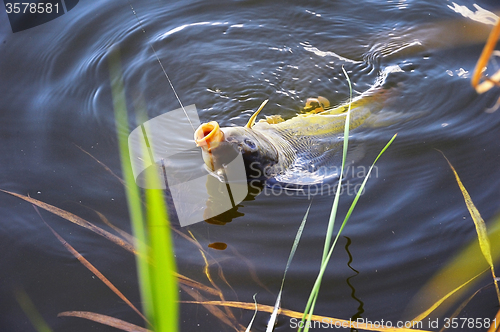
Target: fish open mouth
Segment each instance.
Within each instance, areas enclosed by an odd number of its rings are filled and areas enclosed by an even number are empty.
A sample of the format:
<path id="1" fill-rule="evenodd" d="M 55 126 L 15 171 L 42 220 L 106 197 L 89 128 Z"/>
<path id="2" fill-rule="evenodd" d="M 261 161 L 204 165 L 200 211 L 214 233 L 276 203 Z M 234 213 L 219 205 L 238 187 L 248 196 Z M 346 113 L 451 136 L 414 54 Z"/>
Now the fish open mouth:
<path id="1" fill-rule="evenodd" d="M 248 138 L 245 134 L 249 134 L 250 129 L 240 127 L 232 128 L 227 128 L 221 129 L 219 125 L 215 120 L 210 122 L 201 124 L 194 133 L 194 139 L 197 146 L 201 148 L 202 156 L 204 162 L 208 169 L 214 172 L 224 172 L 224 169 L 240 156 L 245 160 L 243 154 L 247 155 L 240 145 L 242 141 Z"/>
<path id="2" fill-rule="evenodd" d="M 215 120 L 210 122 L 201 124 L 197 129 L 194 134 L 194 139 L 197 146 L 202 148 L 202 156 L 204 161 L 206 165 L 210 170 L 215 171 L 217 166 L 212 154 L 212 149 L 216 148 L 224 139 L 224 134 L 220 128 L 219 124 Z"/>
<path id="3" fill-rule="evenodd" d="M 213 148 L 217 146 L 224 138 L 224 134 L 221 130 L 219 125 L 215 120 L 210 122 L 201 124 L 195 132 L 194 137 L 196 145 L 200 147 L 208 152 Z"/>

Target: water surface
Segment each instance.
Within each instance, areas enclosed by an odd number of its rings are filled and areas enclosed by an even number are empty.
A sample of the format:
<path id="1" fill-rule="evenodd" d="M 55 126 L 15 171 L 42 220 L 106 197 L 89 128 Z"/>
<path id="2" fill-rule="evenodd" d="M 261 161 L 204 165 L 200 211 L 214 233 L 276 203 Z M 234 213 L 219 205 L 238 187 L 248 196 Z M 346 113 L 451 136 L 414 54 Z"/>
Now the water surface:
<path id="1" fill-rule="evenodd" d="M 217 120 L 223 126 L 242 126 L 264 99 L 270 99 L 263 114 L 281 114 L 285 119 L 295 115 L 309 97 L 325 96 L 333 103 L 344 102 L 350 93 L 341 66 L 348 72 L 357 94 L 367 90 L 388 67 L 393 69 L 385 81 L 396 91 L 384 111 L 402 115 L 403 120 L 377 128 L 363 127 L 352 132 L 353 139 L 364 143 L 366 151 L 355 167 L 368 167 L 386 142 L 397 132 L 399 137 L 381 159 L 342 235 L 325 276 L 315 313 L 346 319 L 358 317 L 396 321 L 404 317 L 405 307 L 418 291 L 456 252 L 475 237 L 475 230 L 455 180 L 442 156 L 435 149 L 441 149 L 454 165 L 486 222 L 498 212 L 500 189 L 500 144 L 497 130 L 500 120 L 498 113 L 485 113 L 500 97 L 497 89 L 478 97 L 470 86 L 470 77 L 484 42 L 460 40 L 456 31 L 440 28 L 445 20 L 464 19 L 451 1 L 304 1 L 291 4 L 279 1 L 168 2 L 164 1 L 133 2 L 137 17 L 125 1 L 81 1 L 72 11 L 44 25 L 13 34 L 3 9 L 0 14 L 0 105 L 1 169 L 0 188 L 36 198 L 102 225 L 94 210 L 101 212 L 118 227 L 131 231 L 122 183 L 77 147 L 84 149 L 121 176 L 108 66 L 109 48 L 119 47 L 131 129 L 137 125 L 134 109 L 144 108 L 150 118 L 180 107 L 159 64 L 157 54 L 184 105 L 196 104 L 201 121 Z M 29 204 L 2 193 L 0 204 L 0 265 L 0 329 L 7 331 L 35 331 L 14 299 L 14 288 L 23 288 L 54 331 L 113 331 L 108 327 L 76 318 L 56 318 L 59 312 L 72 310 L 93 311 L 142 325 L 141 319 L 64 249 Z M 228 299 L 250 302 L 255 292 L 259 303 L 273 305 L 294 237 L 312 196 L 267 190 L 242 202 L 236 210 L 219 218 L 225 225 L 199 223 L 179 230 L 185 234 L 189 230 L 220 265 L 232 289 L 223 283 L 213 267 L 213 277 Z M 108 277 L 135 305 L 140 305 L 134 257 L 109 241 L 42 210 L 41 217 Z M 303 237 L 286 279 L 282 307 L 302 312 L 317 273 L 333 195 L 315 195 Z M 204 261 L 195 245 L 174 234 L 179 272 L 208 286 L 209 282 L 203 273 Z M 182 304 L 181 331 L 232 331 L 199 305 Z M 493 317 L 498 309 L 491 292 L 470 305 L 465 313 L 467 317 Z M 347 188 L 341 198 L 339 216 L 344 216 L 352 199 Z M 269 315 L 261 313 L 257 316 L 254 331 L 264 331 Z M 252 312 L 234 310 L 240 324 L 247 326 Z M 281 317 L 275 331 L 291 331 L 288 317 Z M 490 11 L 499 10 L 494 1 L 479 1 L 475 4 Z M 229 248 L 221 252 L 207 247 L 211 242 L 225 242 Z M 469 1 L 456 1 L 456 5 L 476 10 Z M 351 190 L 363 180 L 351 175 Z M 192 299 L 181 291 L 182 300 Z"/>

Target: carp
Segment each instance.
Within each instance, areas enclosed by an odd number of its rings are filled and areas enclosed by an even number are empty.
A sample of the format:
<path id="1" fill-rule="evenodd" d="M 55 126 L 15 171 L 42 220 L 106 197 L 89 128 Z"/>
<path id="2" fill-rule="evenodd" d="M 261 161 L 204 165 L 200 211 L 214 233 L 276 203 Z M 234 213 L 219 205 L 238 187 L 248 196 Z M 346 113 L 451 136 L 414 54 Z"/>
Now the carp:
<path id="1" fill-rule="evenodd" d="M 349 103 L 334 107 L 330 107 L 328 100 L 322 97 L 307 99 L 305 111 L 287 120 L 278 115 L 269 116 L 256 122 L 256 118 L 267 103 L 267 99 L 250 118 L 245 126 L 221 128 L 216 121 L 201 124 L 194 134 L 194 139 L 197 146 L 201 148 L 203 159 L 208 170 L 216 173 L 236 157 L 238 153 L 242 154 L 248 180 L 267 181 L 271 179 L 283 183 L 294 183 L 301 184 L 322 181 L 331 174 L 319 170 L 339 163 L 338 158 L 342 148 L 343 134 Z M 351 100 L 350 126 L 351 130 L 361 126 L 373 113 L 382 109 L 389 90 L 379 86 L 375 86 Z"/>

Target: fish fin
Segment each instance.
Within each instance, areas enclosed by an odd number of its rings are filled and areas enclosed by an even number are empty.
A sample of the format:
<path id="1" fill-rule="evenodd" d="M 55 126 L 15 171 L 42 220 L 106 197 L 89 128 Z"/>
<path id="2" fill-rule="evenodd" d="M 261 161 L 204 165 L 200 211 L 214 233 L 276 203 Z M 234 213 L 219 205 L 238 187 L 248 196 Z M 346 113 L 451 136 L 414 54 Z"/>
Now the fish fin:
<path id="1" fill-rule="evenodd" d="M 306 113 L 307 114 L 314 114 L 319 113 L 324 111 L 324 109 L 319 100 L 317 99 L 319 98 L 308 98 L 305 105 L 304 110 Z"/>
<path id="2" fill-rule="evenodd" d="M 267 103 L 268 101 L 268 99 L 262 103 L 258 109 L 250 118 L 248 122 L 245 126 L 245 127 L 250 128 L 252 128 L 255 123 L 257 116 Z"/>
<path id="3" fill-rule="evenodd" d="M 269 116 L 266 116 L 266 119 L 264 121 L 270 124 L 275 124 L 286 121 L 281 117 L 283 116 L 280 115 L 273 115 Z"/>
<path id="4" fill-rule="evenodd" d="M 326 109 L 330 107 L 330 103 L 328 99 L 324 97 L 320 96 L 317 97 L 319 98 L 317 98 L 323 108 Z"/>
<path id="5" fill-rule="evenodd" d="M 306 102 L 304 109 L 305 112 L 306 110 L 306 114 L 314 114 L 323 112 L 330 107 L 330 103 L 328 99 L 324 97 L 320 96 L 316 97 L 318 98 L 308 98 Z"/>

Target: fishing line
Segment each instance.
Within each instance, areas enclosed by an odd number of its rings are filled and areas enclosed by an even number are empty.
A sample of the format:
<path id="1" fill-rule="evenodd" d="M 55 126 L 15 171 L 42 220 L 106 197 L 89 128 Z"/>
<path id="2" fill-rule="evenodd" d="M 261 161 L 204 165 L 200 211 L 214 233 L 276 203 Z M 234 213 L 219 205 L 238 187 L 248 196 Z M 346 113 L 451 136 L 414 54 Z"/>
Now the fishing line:
<path id="1" fill-rule="evenodd" d="M 195 129 L 177 93 L 169 77 L 154 48 L 152 43 L 149 43 L 150 48 L 152 49 L 153 53 L 157 60 L 161 68 L 171 87 L 173 92 L 188 120 L 193 130 L 195 133 Z M 146 35 L 146 32 L 141 21 L 138 16 L 130 1 L 128 2 L 133 13 L 137 20 L 144 35 Z"/>

